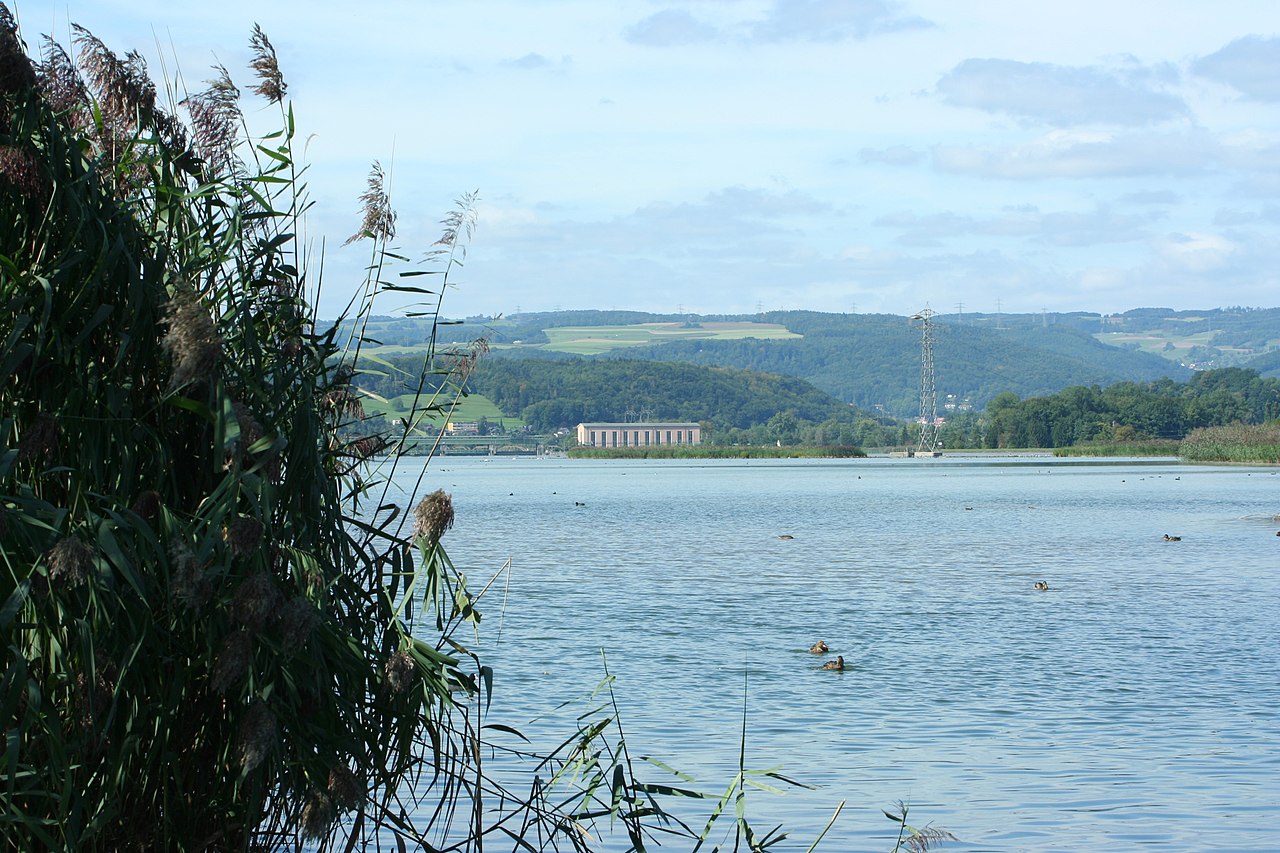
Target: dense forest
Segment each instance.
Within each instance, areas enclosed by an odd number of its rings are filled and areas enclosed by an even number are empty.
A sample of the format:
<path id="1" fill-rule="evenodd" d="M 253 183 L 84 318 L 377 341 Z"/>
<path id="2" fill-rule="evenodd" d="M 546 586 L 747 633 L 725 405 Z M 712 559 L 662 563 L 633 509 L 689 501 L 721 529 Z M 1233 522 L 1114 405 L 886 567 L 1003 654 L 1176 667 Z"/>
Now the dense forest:
<path id="1" fill-rule="evenodd" d="M 920 369 L 920 335 L 905 316 L 842 314 L 796 311 L 734 316 L 698 316 L 697 322 L 748 321 L 777 324 L 803 337 L 796 339 L 687 340 L 618 349 L 592 358 L 664 361 L 744 369 L 800 377 L 842 401 L 870 411 L 902 417 L 917 416 Z M 939 395 L 980 408 L 1001 392 L 1010 391 L 1024 397 L 1051 394 L 1069 386 L 1188 378 L 1192 371 L 1157 354 L 1103 344 L 1092 335 L 1101 325 L 1100 315 L 1049 314 L 1041 315 L 938 315 L 935 320 L 935 363 Z M 470 318 L 438 328 L 442 341 L 468 341 L 482 337 L 495 347 L 495 358 L 567 358 L 539 347 L 548 343 L 546 329 L 660 322 L 690 321 L 690 317 L 623 311 L 569 311 L 518 315 L 512 318 Z M 379 317 L 370 322 L 369 335 L 377 344 L 415 346 L 430 327 L 418 318 Z"/>
<path id="2" fill-rule="evenodd" d="M 1054 395 L 1020 400 L 1014 393 L 999 394 L 989 405 L 982 419 L 953 425 L 951 440 L 958 446 L 1019 447 L 1065 447 L 1081 443 L 1124 441 L 1155 438 L 1181 439 L 1194 429 L 1239 423 L 1254 424 L 1280 419 L 1280 379 L 1260 377 L 1256 371 L 1237 367 L 1196 373 L 1187 383 L 1177 383 L 1166 379 L 1148 383 L 1119 382 L 1102 389 L 1098 386 L 1074 386 Z M 972 431 L 964 435 L 962 426 Z"/>
<path id="3" fill-rule="evenodd" d="M 902 426 L 884 418 L 875 419 L 815 388 L 805 380 L 738 369 L 635 360 L 483 358 L 467 381 L 468 392 L 484 395 L 509 416 L 521 418 L 534 432 L 547 433 L 588 421 L 620 421 L 641 418 L 705 423 L 711 440 L 744 443 L 886 444 L 897 440 Z M 356 374 L 357 385 L 382 397 L 392 397 L 416 390 L 417 381 L 405 382 L 410 357 L 390 358 Z M 428 392 L 449 377 L 443 371 L 423 387 Z"/>
<path id="4" fill-rule="evenodd" d="M 627 351 L 628 355 L 746 368 L 803 377 L 828 393 L 861 408 L 881 410 L 905 418 L 919 413 L 920 334 L 905 318 L 893 315 L 840 315 L 811 312 L 782 312 L 760 315 L 760 321 L 778 323 L 804 337 L 792 340 L 689 341 Z M 937 389 L 941 400 L 950 395 L 979 409 L 998 394 L 1009 390 L 1021 396 L 1047 395 L 1072 385 L 1109 384 L 1118 380 L 1149 381 L 1163 377 L 1186 378 L 1190 371 L 1151 354 L 1125 351 L 1099 343 L 1090 334 L 1067 325 L 1051 324 L 1037 320 L 998 328 L 936 320 L 934 352 Z"/>

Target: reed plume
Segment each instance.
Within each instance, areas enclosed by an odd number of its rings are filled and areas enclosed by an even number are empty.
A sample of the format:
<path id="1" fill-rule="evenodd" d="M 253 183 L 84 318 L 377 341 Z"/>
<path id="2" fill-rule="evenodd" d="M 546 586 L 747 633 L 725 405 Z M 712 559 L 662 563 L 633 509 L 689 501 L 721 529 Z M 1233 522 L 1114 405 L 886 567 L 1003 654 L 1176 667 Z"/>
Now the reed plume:
<path id="1" fill-rule="evenodd" d="M 374 160 L 367 181 L 367 187 L 360 197 L 362 208 L 362 221 L 359 229 L 345 241 L 343 245 L 348 245 L 361 239 L 369 238 L 377 241 L 388 242 L 394 239 L 396 232 L 396 214 L 391 205 L 384 172 L 379 162 Z"/>
<path id="2" fill-rule="evenodd" d="M 255 23 L 249 44 L 254 55 L 249 65 L 256 75 L 259 82 L 250 88 L 255 93 L 278 105 L 283 101 L 287 91 L 287 85 L 279 65 L 276 51 L 268 38 L 259 25 Z"/>

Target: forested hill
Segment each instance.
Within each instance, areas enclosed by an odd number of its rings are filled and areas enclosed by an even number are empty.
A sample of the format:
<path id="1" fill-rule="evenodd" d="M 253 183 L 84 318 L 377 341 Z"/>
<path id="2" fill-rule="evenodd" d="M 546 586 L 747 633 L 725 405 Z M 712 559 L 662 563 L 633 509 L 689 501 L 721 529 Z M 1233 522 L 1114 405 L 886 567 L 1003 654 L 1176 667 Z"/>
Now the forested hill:
<path id="1" fill-rule="evenodd" d="M 905 317 L 890 315 L 841 315 L 810 312 L 775 312 L 754 317 L 761 322 L 780 323 L 803 338 L 767 341 L 759 339 L 676 341 L 659 346 L 626 349 L 625 356 L 744 368 L 801 377 L 837 397 L 867 410 L 881 404 L 890 414 L 907 415 L 918 411 L 921 348 L 919 332 Z M 1192 371 L 1151 354 L 1107 346 L 1077 327 L 1024 316 L 1019 323 L 1008 317 L 1002 324 L 966 324 L 939 317 L 934 322 L 934 364 L 940 402 L 952 395 L 979 408 L 996 395 L 1009 390 L 1022 397 L 1047 395 L 1073 385 L 1106 385 L 1120 380 L 1149 381 L 1164 377 L 1186 380 Z"/>
<path id="2" fill-rule="evenodd" d="M 503 358 L 487 358 L 481 361 L 469 383 L 469 389 L 492 400 L 505 413 L 520 417 L 534 429 L 547 430 L 589 421 L 623 421 L 628 412 L 654 419 L 712 423 L 718 428 L 747 428 L 766 423 L 780 412 L 790 412 L 795 418 L 816 423 L 832 419 L 851 423 L 859 413 L 804 380 L 730 368 L 712 368 L 690 364 L 628 360 L 575 359 L 558 361 Z"/>
<path id="3" fill-rule="evenodd" d="M 441 341 L 463 341 L 484 337 L 496 348 L 491 358 L 565 359 L 567 351 L 590 353 L 589 360 L 623 358 L 740 368 L 800 377 L 838 398 L 867 410 L 908 417 L 919 413 L 920 335 L 905 316 L 840 314 L 799 311 L 738 315 L 662 315 L 631 311 L 572 311 L 520 313 L 509 317 L 471 317 L 441 327 Z M 1159 308 L 1142 308 L 1109 315 L 1088 312 L 1028 314 L 941 314 L 934 317 L 936 382 L 940 403 L 968 403 L 978 410 L 1002 391 L 1029 398 L 1051 394 L 1070 386 L 1189 379 L 1191 370 L 1235 365 L 1254 368 L 1264 375 L 1280 375 L 1280 309 L 1212 309 L 1190 312 Z M 423 345 L 431 322 L 422 318 L 374 317 L 368 327 L 370 337 L 401 352 Z M 727 323 L 740 325 L 732 335 L 713 326 Z"/>

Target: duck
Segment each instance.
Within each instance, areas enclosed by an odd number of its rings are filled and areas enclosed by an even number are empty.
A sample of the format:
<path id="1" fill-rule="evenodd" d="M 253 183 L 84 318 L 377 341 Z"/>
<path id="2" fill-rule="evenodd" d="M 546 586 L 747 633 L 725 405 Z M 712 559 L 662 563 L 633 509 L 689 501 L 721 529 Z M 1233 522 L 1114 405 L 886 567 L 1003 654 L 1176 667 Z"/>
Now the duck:
<path id="1" fill-rule="evenodd" d="M 823 670 L 843 671 L 845 667 L 843 656 L 838 656 L 836 660 L 825 662 L 822 666 Z"/>
<path id="2" fill-rule="evenodd" d="M 796 537 L 790 534 L 781 534 L 776 537 L 782 540 L 792 540 Z"/>
<path id="3" fill-rule="evenodd" d="M 1172 536 L 1166 533 L 1163 537 L 1164 541 L 1181 541 L 1181 536 Z"/>
<path id="4" fill-rule="evenodd" d="M 1041 591 L 1047 591 L 1050 587 L 1048 582 L 1044 581 L 1038 581 L 1034 583 L 1034 589 Z"/>
<path id="5" fill-rule="evenodd" d="M 812 654 L 825 654 L 829 652 L 829 646 L 822 640 L 818 640 L 807 650 Z"/>

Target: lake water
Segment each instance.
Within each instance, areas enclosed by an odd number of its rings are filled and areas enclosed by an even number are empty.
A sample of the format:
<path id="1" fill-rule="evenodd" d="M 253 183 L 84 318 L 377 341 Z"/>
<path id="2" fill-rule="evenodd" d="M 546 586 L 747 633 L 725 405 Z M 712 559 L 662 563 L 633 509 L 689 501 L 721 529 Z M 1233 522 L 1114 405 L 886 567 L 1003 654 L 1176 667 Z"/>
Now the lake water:
<path id="1" fill-rule="evenodd" d="M 700 788 L 718 797 L 736 770 L 745 690 L 747 766 L 773 768 L 816 788 L 749 794 L 750 816 L 761 829 L 782 823 L 792 834 L 778 849 L 805 850 L 842 800 L 847 804 L 819 851 L 888 851 L 895 830 L 880 811 L 906 801 L 912 823 L 944 827 L 961 839 L 941 849 L 975 851 L 1280 851 L 1280 588 L 1280 476 L 1275 469 L 1020 458 L 945 457 L 937 460 L 575 461 L 560 459 L 444 458 L 433 461 L 424 484 L 452 493 L 458 522 L 443 542 L 475 588 L 511 559 L 511 569 L 486 596 L 477 647 L 496 672 L 491 721 L 518 726 L 545 749 L 572 733 L 574 709 L 527 722 L 586 692 L 602 678 L 605 650 L 632 753 L 653 755 L 696 776 Z M 820 638 L 847 661 L 844 673 L 824 671 L 806 648 Z M 406 459 L 397 481 L 411 480 L 417 463 Z M 674 782 L 654 769 L 648 781 Z"/>

